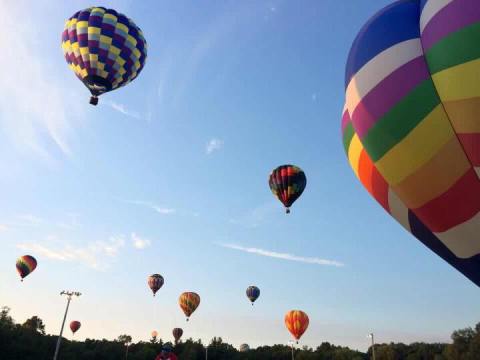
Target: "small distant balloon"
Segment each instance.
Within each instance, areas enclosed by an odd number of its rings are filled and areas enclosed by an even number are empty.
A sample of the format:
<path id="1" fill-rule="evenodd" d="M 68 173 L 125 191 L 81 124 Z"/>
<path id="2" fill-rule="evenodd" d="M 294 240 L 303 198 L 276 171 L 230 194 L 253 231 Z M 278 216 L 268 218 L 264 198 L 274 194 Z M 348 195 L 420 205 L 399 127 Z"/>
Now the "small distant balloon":
<path id="1" fill-rule="evenodd" d="M 260 295 L 260 290 L 258 287 L 254 286 L 249 286 L 246 291 L 246 294 L 250 301 L 251 301 L 253 307 L 253 303 L 257 300 Z"/>
<path id="2" fill-rule="evenodd" d="M 307 329 L 309 324 L 309 319 L 306 313 L 300 310 L 292 310 L 286 313 L 284 320 L 286 327 L 296 340 L 298 345 L 298 341 Z"/>
<path id="3" fill-rule="evenodd" d="M 250 350 L 250 348 L 248 344 L 241 344 L 239 348 L 239 351 L 242 352 L 246 352 Z"/>
<path id="4" fill-rule="evenodd" d="M 307 180 L 304 171 L 295 165 L 282 165 L 273 170 L 269 177 L 269 185 L 272 192 L 283 204 L 285 207 L 287 215 L 290 212 L 290 208 L 294 202 L 298 199 L 305 189 Z"/>
<path id="5" fill-rule="evenodd" d="M 158 336 L 158 332 L 155 330 L 151 332 L 151 334 L 152 338 L 156 338 Z"/>
<path id="6" fill-rule="evenodd" d="M 80 329 L 81 325 L 82 324 L 78 321 L 72 321 L 70 324 L 70 328 L 73 334 L 74 334 Z"/>
<path id="7" fill-rule="evenodd" d="M 16 266 L 17 271 L 19 274 L 22 280 L 21 281 L 32 272 L 34 271 L 37 266 L 37 262 L 35 258 L 33 256 L 29 255 L 24 255 L 17 259 Z"/>
<path id="8" fill-rule="evenodd" d="M 182 337 L 183 333 L 183 329 L 179 328 L 174 328 L 172 332 L 175 342 L 176 345 L 181 337 Z"/>
<path id="9" fill-rule="evenodd" d="M 200 303 L 200 297 L 197 293 L 193 292 L 185 292 L 180 295 L 179 300 L 179 304 L 180 306 L 187 318 L 187 322 L 192 313 L 196 310 Z"/>
<path id="10" fill-rule="evenodd" d="M 155 296 L 156 292 L 162 287 L 164 283 L 164 279 L 161 275 L 157 274 L 153 274 L 148 277 L 148 282 L 147 280 L 148 285 L 152 291 L 153 292 L 153 296 Z"/>

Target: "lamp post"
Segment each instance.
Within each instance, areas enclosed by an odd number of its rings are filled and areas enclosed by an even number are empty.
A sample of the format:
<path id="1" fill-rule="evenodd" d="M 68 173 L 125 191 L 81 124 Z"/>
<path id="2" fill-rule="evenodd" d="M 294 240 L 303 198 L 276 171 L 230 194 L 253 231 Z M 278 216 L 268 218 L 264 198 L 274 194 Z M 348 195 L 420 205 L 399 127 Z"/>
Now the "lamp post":
<path id="1" fill-rule="evenodd" d="M 372 355 L 372 359 L 375 360 L 375 350 L 374 346 L 375 344 L 374 339 L 374 335 L 375 334 L 371 333 L 367 336 L 371 338 Z"/>
<path id="2" fill-rule="evenodd" d="M 291 350 L 292 360 L 294 360 L 294 346 L 295 342 L 293 340 L 289 340 L 288 343 L 291 347 Z"/>
<path id="3" fill-rule="evenodd" d="M 126 360 L 128 360 L 128 354 L 129 350 L 130 342 L 127 342 L 125 343 L 126 347 Z"/>
<path id="4" fill-rule="evenodd" d="M 75 296 L 79 297 L 81 294 L 80 292 L 70 291 L 63 291 L 59 294 L 62 296 L 62 295 L 66 295 L 67 297 L 67 304 L 62 324 L 61 329 L 59 336 L 57 340 L 55 352 L 53 359 L 53 360 L 57 360 L 58 355 L 62 336 L 64 327 L 69 307 L 71 301 L 73 296 Z"/>
<path id="5" fill-rule="evenodd" d="M 205 350 L 205 359 L 208 360 L 208 346 L 209 346 L 207 343 Z"/>

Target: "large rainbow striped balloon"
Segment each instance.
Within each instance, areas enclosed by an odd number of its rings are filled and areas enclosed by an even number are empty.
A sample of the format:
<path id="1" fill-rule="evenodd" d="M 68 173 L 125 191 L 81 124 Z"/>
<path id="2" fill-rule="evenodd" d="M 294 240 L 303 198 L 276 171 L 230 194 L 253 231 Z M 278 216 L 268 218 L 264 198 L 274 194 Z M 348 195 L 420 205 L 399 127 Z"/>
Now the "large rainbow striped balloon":
<path id="1" fill-rule="evenodd" d="M 381 10 L 366 23 L 357 36 L 350 51 L 346 69 L 346 101 L 342 121 L 343 140 L 350 164 L 358 178 L 375 199 L 402 225 L 428 247 L 480 286 L 480 23 L 480 0 L 401 0 Z"/>

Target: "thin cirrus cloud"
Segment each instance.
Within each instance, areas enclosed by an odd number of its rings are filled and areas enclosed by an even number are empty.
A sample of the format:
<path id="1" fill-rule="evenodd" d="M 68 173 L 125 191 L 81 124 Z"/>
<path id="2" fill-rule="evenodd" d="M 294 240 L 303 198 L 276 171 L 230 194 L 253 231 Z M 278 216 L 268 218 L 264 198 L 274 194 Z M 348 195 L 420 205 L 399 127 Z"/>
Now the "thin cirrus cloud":
<path id="1" fill-rule="evenodd" d="M 225 243 L 220 243 L 219 246 L 226 248 L 244 252 L 261 256 L 274 258 L 283 260 L 300 262 L 305 263 L 326 266 L 342 267 L 345 265 L 343 263 L 338 261 L 318 258 L 319 257 L 305 257 L 287 253 L 281 253 L 258 248 L 250 247 L 246 247 L 235 244 Z"/>
<path id="2" fill-rule="evenodd" d="M 160 214 L 164 215 L 168 215 L 176 213 L 176 209 L 162 206 L 160 206 L 152 202 L 147 201 L 127 200 L 118 199 L 122 202 L 129 204 L 137 205 L 146 207 Z"/>
<path id="3" fill-rule="evenodd" d="M 216 138 L 212 138 L 206 145 L 206 150 L 205 148 L 206 154 L 210 154 L 223 148 L 224 144 L 224 141 L 220 139 Z"/>
<path id="4" fill-rule="evenodd" d="M 118 103 L 108 99 L 102 99 L 101 103 L 106 105 L 113 109 L 114 110 L 126 116 L 136 119 L 141 119 L 141 115 L 138 112 L 127 109 L 127 108 L 124 104 Z"/>
<path id="5" fill-rule="evenodd" d="M 69 140 L 78 121 L 83 119 L 83 112 L 77 104 L 76 98 L 71 89 L 66 92 L 66 86 L 61 77 L 56 75 L 59 71 L 51 71 L 55 65 L 45 54 L 48 50 L 42 46 L 41 36 L 35 25 L 36 21 L 32 16 L 31 5 L 20 2 L 2 2 L 0 14 L 0 21 L 3 25 L 3 30 L 0 34 L 0 41 L 2 48 L 7 49 L 0 58 L 0 69 L 15 69 L 15 71 L 3 71 L 2 76 L 2 85 L 0 89 L 0 106 L 2 110 L 0 117 L 0 128 L 12 144 L 19 149 L 27 149 L 47 160 L 52 160 L 52 153 L 59 150 L 62 154 L 70 156 L 72 152 L 69 144 Z M 23 18 L 21 22 L 15 21 L 19 18 Z M 46 13 L 50 5 L 46 5 Z"/>
<path id="6" fill-rule="evenodd" d="M 92 242 L 83 247 L 68 245 L 59 246 L 55 244 L 44 245 L 37 243 L 21 243 L 16 246 L 22 250 L 31 252 L 52 260 L 68 262 L 78 262 L 96 270 L 106 270 L 114 259 L 119 255 L 120 251 L 125 245 L 125 240 L 123 236 L 112 236 L 106 241 L 100 241 Z"/>
<path id="7" fill-rule="evenodd" d="M 131 234 L 131 238 L 133 246 L 137 249 L 142 250 L 150 246 L 151 244 L 151 240 L 144 238 L 140 237 L 140 236 L 133 232 Z"/>

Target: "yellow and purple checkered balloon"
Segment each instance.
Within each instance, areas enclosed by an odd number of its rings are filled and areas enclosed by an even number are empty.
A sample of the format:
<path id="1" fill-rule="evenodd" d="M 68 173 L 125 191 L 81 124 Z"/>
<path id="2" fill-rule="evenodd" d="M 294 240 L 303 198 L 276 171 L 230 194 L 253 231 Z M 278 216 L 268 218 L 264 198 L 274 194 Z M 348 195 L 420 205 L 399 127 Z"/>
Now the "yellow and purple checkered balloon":
<path id="1" fill-rule="evenodd" d="M 118 88 L 127 84 L 137 77 L 143 68 L 147 55 L 147 44 L 142 32 L 132 20 L 114 10 L 101 7 L 92 7 L 77 12 L 66 21 L 62 37 L 62 47 L 65 58 L 69 66 L 90 91 L 92 95 L 90 103 L 94 105 L 98 103 L 98 96 L 104 93 Z"/>

